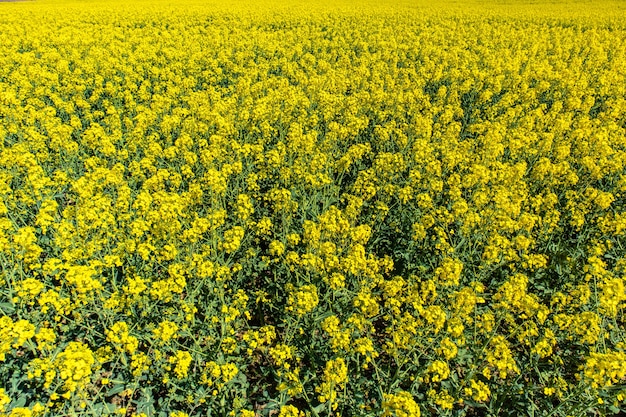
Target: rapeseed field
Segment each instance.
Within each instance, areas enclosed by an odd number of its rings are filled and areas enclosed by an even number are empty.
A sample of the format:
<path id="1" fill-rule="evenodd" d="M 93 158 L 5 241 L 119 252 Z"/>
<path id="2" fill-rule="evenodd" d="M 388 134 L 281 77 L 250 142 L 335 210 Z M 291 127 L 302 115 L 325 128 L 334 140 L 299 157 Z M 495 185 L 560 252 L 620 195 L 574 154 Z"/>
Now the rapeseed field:
<path id="1" fill-rule="evenodd" d="M 596 416 L 626 413 L 626 4 L 618 1 L 502 1 L 458 2 L 345 0 L 304 2 L 260 0 L 164 1 L 38 0 L 0 4 L 0 416 L 268 417 L 375 416 Z"/>

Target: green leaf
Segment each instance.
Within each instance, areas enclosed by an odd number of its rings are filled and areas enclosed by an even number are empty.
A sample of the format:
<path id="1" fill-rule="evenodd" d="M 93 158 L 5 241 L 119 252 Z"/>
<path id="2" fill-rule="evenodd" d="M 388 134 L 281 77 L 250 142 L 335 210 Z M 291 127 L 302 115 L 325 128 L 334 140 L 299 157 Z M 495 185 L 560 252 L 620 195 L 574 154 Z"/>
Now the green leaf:
<path id="1" fill-rule="evenodd" d="M 109 389 L 105 395 L 105 396 L 109 397 L 117 394 L 121 392 L 125 389 L 125 386 L 123 384 L 120 384 L 113 386 L 110 390 Z"/>
<path id="2" fill-rule="evenodd" d="M 26 398 L 22 396 L 23 397 L 20 397 L 12 403 L 12 408 L 24 407 L 26 403 Z"/>
<path id="3" fill-rule="evenodd" d="M 15 307 L 10 303 L 0 303 L 0 311 L 1 311 L 5 314 L 7 314 L 15 312 Z"/>

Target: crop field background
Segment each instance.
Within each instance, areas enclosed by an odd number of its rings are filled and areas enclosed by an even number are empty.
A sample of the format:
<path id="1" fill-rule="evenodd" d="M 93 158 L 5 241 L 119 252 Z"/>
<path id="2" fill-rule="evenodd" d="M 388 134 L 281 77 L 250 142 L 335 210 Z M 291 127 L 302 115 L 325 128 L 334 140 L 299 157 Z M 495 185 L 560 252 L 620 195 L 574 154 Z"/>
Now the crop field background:
<path id="1" fill-rule="evenodd" d="M 626 413 L 626 31 L 626 3 L 617 1 L 520 2 L 345 1 L 69 1 L 40 0 L 0 3 L 0 416 L 282 417 L 361 416 L 599 416 Z"/>

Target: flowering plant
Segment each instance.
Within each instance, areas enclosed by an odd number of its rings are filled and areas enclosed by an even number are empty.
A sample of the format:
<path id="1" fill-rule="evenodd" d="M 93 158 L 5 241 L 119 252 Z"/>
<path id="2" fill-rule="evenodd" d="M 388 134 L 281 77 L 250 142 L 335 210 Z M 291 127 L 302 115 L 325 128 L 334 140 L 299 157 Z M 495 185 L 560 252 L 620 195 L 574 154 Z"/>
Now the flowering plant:
<path id="1" fill-rule="evenodd" d="M 0 327 L 0 416 L 289 416 L 582 415 L 626 412 L 625 250 L 626 244 L 626 14 L 605 0 L 572 9 L 562 4 L 446 4 L 351 1 L 288 4 L 267 0 L 242 3 L 140 2 L 42 0 L 0 5 Z"/>

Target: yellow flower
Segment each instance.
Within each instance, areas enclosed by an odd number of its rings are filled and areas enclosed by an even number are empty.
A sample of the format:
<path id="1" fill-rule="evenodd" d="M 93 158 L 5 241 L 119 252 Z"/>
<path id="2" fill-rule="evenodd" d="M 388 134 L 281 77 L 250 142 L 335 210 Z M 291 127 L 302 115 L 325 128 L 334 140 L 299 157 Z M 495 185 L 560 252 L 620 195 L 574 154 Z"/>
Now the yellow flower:
<path id="1" fill-rule="evenodd" d="M 285 246 L 282 242 L 275 240 L 273 240 L 269 245 L 269 251 L 270 255 L 277 256 L 281 256 L 285 251 Z"/>
<path id="2" fill-rule="evenodd" d="M 14 287 L 19 297 L 23 298 L 32 299 L 42 292 L 45 286 L 42 282 L 34 278 L 27 278 L 17 283 Z"/>
<path id="3" fill-rule="evenodd" d="M 549 357 L 553 353 L 553 349 L 556 345 L 556 341 L 555 336 L 553 331 L 549 329 L 545 329 L 545 336 L 538 341 L 532 348 L 532 352 L 536 354 L 542 358 Z"/>
<path id="4" fill-rule="evenodd" d="M 484 402 L 488 401 L 491 392 L 488 385 L 479 380 L 471 379 L 470 382 L 470 386 L 464 389 L 465 394 L 472 397 L 474 401 L 480 402 Z"/>
<path id="5" fill-rule="evenodd" d="M 248 195 L 244 194 L 237 195 L 237 202 L 236 209 L 237 215 L 241 220 L 246 221 L 254 212 L 254 207 L 252 203 L 251 199 Z"/>
<path id="6" fill-rule="evenodd" d="M 455 286 L 459 284 L 459 281 L 463 267 L 463 263 L 459 260 L 448 257 L 445 257 L 442 262 L 440 266 L 435 270 L 435 274 L 437 279 L 442 286 Z"/>
<path id="7" fill-rule="evenodd" d="M 221 350 L 226 354 L 230 354 L 234 352 L 237 346 L 237 343 L 235 339 L 230 337 L 226 337 L 222 339 Z"/>
<path id="8" fill-rule="evenodd" d="M 92 372 L 92 367 L 95 362 L 95 358 L 88 346 L 80 342 L 70 342 L 64 350 L 57 357 L 55 361 L 60 376 L 65 382 L 64 388 L 69 392 L 73 392 L 89 383 Z"/>
<path id="9" fill-rule="evenodd" d="M 304 413 L 294 406 L 290 405 L 285 405 L 280 408 L 280 413 L 279 411 L 278 417 L 304 417 Z"/>
<path id="10" fill-rule="evenodd" d="M 271 229 L 273 225 L 271 219 L 267 217 L 264 217 L 258 221 L 256 225 L 256 234 L 259 236 L 269 236 L 271 233 Z"/>
<path id="11" fill-rule="evenodd" d="M 58 210 L 58 203 L 54 200 L 47 199 L 42 202 L 41 206 L 37 215 L 36 224 L 41 227 L 43 234 L 46 234 L 48 227 L 54 222 L 56 214 Z"/>
<path id="12" fill-rule="evenodd" d="M 295 233 L 289 233 L 286 238 L 288 243 L 292 246 L 297 246 L 300 242 L 301 239 L 299 234 Z"/>
<path id="13" fill-rule="evenodd" d="M 95 278 L 96 272 L 93 267 L 77 265 L 78 266 L 70 266 L 67 270 L 65 277 L 66 281 L 73 286 L 80 295 L 83 295 L 91 291 L 102 289 L 102 284 Z"/>
<path id="14" fill-rule="evenodd" d="M 236 226 L 224 232 L 224 239 L 221 246 L 226 253 L 231 253 L 236 251 L 240 246 L 242 240 L 244 236 L 244 230 L 241 226 Z"/>
<path id="15" fill-rule="evenodd" d="M 500 378 L 506 378 L 509 373 L 519 373 L 520 371 L 509 348 L 509 344 L 502 335 L 497 335 L 490 342 L 486 357 L 487 361 L 490 365 L 495 366 L 499 373 Z"/>
<path id="16" fill-rule="evenodd" d="M 449 394 L 447 390 L 444 389 L 438 392 L 432 389 L 427 392 L 429 398 L 437 405 L 444 410 L 452 410 L 455 402 L 454 398 Z"/>
<path id="17" fill-rule="evenodd" d="M 56 335 L 53 329 L 43 327 L 39 329 L 39 330 L 35 336 L 35 338 L 38 344 L 38 348 L 41 350 L 51 348 L 53 343 L 56 339 Z"/>
<path id="18" fill-rule="evenodd" d="M 0 388 L 0 411 L 4 411 L 6 407 L 11 401 L 10 397 L 8 396 L 3 388 Z"/>
<path id="19" fill-rule="evenodd" d="M 450 339 L 446 337 L 441 341 L 438 349 L 438 353 L 445 357 L 446 360 L 450 360 L 457 356 L 458 349 L 456 344 Z"/>
<path id="20" fill-rule="evenodd" d="M 9 412 L 8 417 L 32 417 L 33 415 L 31 409 L 23 407 L 17 407 L 12 409 L 10 413 Z"/>
<path id="21" fill-rule="evenodd" d="M 592 352 L 586 359 L 585 364 L 580 367 L 584 369 L 584 375 L 591 383 L 592 387 L 596 388 L 601 387 L 609 387 L 626 379 L 626 353 L 618 351 L 609 351 L 605 353 L 600 353 Z"/>
<path id="22" fill-rule="evenodd" d="M 338 318 L 333 315 L 324 319 L 321 324 L 322 329 L 330 336 L 331 340 L 331 347 L 334 352 L 339 352 L 337 351 L 348 349 L 350 344 L 351 336 L 351 331 L 343 329 Z"/>
<path id="23" fill-rule="evenodd" d="M 383 411 L 382 417 L 402 416 L 407 417 L 420 417 L 421 414 L 419 406 L 415 401 L 410 393 L 405 391 L 401 391 L 396 394 L 383 394 L 383 401 L 382 405 Z"/>
<path id="24" fill-rule="evenodd" d="M 610 317 L 616 317 L 619 311 L 624 308 L 624 303 L 626 300 L 626 287 L 624 282 L 625 278 L 614 278 L 606 277 L 598 286 L 600 290 L 599 299 L 601 312 Z"/>
<path id="25" fill-rule="evenodd" d="M 371 339 L 367 337 L 361 337 L 354 341 L 353 351 L 357 352 L 365 357 L 365 365 L 370 362 L 374 359 L 378 357 L 379 355 L 375 348 Z"/>
<path id="26" fill-rule="evenodd" d="M 223 382 L 226 383 L 230 382 L 239 372 L 239 371 L 236 365 L 231 363 L 227 363 L 223 365 L 221 365 L 220 369 Z"/>
<path id="27" fill-rule="evenodd" d="M 25 342 L 35 336 L 35 327 L 31 323 L 26 320 L 21 319 L 13 323 L 11 333 L 13 343 L 12 344 L 12 348 L 18 348 L 24 345 Z"/>
<path id="28" fill-rule="evenodd" d="M 433 305 L 428 307 L 422 311 L 422 315 L 427 322 L 433 326 L 433 330 L 436 335 L 440 330 L 444 327 L 447 317 L 446 313 L 439 305 Z"/>
<path id="29" fill-rule="evenodd" d="M 288 361 L 294 358 L 295 355 L 294 348 L 284 344 L 277 344 L 276 346 L 269 349 L 270 355 L 277 367 L 282 367 L 289 368 L 289 364 Z"/>
<path id="30" fill-rule="evenodd" d="M 105 332 L 108 341 L 114 344 L 116 348 L 121 349 L 126 351 L 130 354 L 133 354 L 137 349 L 139 343 L 137 337 L 129 335 L 129 328 L 127 322 L 116 322 L 110 329 Z"/>
<path id="31" fill-rule="evenodd" d="M 141 374 L 149 369 L 151 363 L 151 359 L 146 353 L 142 352 L 138 352 L 133 354 L 131 358 L 131 367 L 133 376 L 140 376 Z"/>
<path id="32" fill-rule="evenodd" d="M 362 313 L 367 317 L 373 317 L 377 315 L 380 311 L 380 307 L 376 299 L 372 294 L 370 290 L 366 288 L 364 288 L 354 297 L 353 304 L 355 307 L 359 308 Z"/>
<path id="33" fill-rule="evenodd" d="M 284 380 L 277 386 L 277 390 L 282 391 L 286 391 L 288 396 L 294 397 L 302 393 L 304 388 L 300 379 L 299 375 L 300 369 L 296 368 L 294 369 L 283 373 Z"/>
<path id="34" fill-rule="evenodd" d="M 13 238 L 13 240 L 16 246 L 18 258 L 23 260 L 25 264 L 31 267 L 35 266 L 43 250 L 37 243 L 37 239 L 34 228 L 30 226 L 26 226 L 19 229 Z"/>
<path id="35" fill-rule="evenodd" d="M 432 382 L 439 382 L 447 379 L 450 375 L 450 370 L 446 362 L 439 360 L 435 360 L 429 365 L 427 369 L 428 373 L 432 374 L 431 378 L 430 378 Z"/>
<path id="36" fill-rule="evenodd" d="M 338 405 L 337 398 L 337 391 L 342 390 L 348 380 L 348 369 L 343 358 L 339 358 L 327 361 L 325 366 L 322 384 L 317 386 L 314 390 L 319 393 L 318 400 L 322 403 L 329 402 L 333 410 L 337 409 Z"/>
<path id="37" fill-rule="evenodd" d="M 298 316 L 301 316 L 312 311 L 317 306 L 319 301 L 316 286 L 311 284 L 302 286 L 296 290 L 290 282 L 286 287 L 286 288 L 289 293 L 287 304 L 286 311 L 293 312 Z"/>
<path id="38" fill-rule="evenodd" d="M 171 339 L 177 337 L 178 328 L 177 324 L 173 322 L 168 320 L 163 320 L 157 328 L 153 330 L 154 336 L 159 339 L 163 342 L 167 342 Z"/>
<path id="39" fill-rule="evenodd" d="M 170 357 L 169 360 L 170 363 L 175 364 L 174 372 L 177 378 L 180 379 L 187 377 L 189 368 L 191 364 L 192 360 L 192 356 L 189 352 L 177 350 L 174 356 Z"/>

